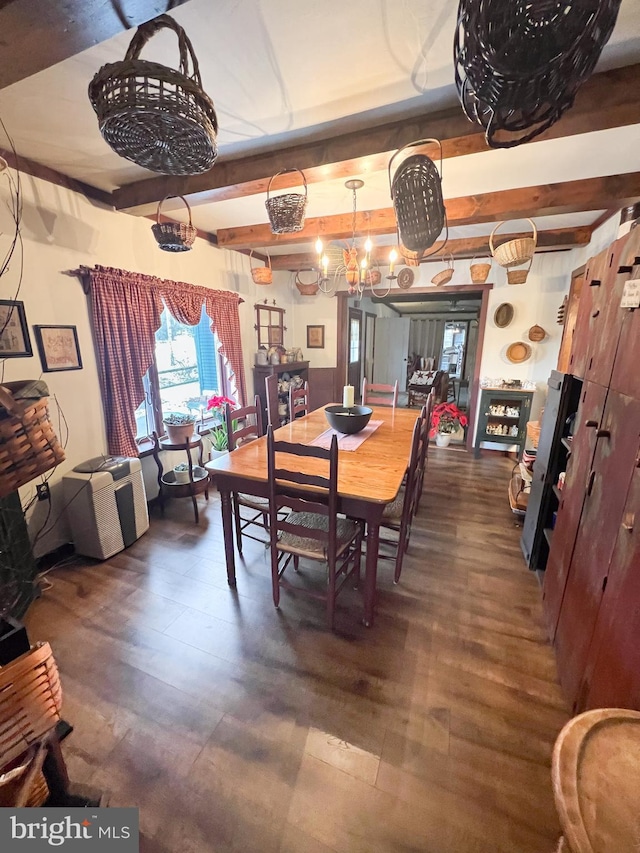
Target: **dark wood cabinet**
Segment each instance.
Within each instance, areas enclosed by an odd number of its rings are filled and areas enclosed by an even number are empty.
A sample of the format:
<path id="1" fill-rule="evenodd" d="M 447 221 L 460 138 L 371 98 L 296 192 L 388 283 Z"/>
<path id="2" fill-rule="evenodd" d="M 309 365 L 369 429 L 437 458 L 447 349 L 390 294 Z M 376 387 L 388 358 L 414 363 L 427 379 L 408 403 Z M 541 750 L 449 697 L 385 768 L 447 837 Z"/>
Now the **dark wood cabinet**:
<path id="1" fill-rule="evenodd" d="M 577 423 L 544 580 L 544 613 L 556 651 L 560 680 L 574 712 L 601 706 L 640 708 L 640 552 L 639 548 L 640 506 L 640 384 L 638 364 L 639 310 L 620 307 L 626 281 L 640 277 L 640 229 L 634 229 L 589 263 L 591 274 L 597 271 L 599 284 L 589 288 L 589 276 L 584 281 L 591 294 L 580 308 L 578 327 L 591 337 L 575 341 L 572 362 L 585 378 Z"/>
<path id="2" fill-rule="evenodd" d="M 309 361 L 292 362 L 275 365 L 254 365 L 254 394 L 260 398 L 263 410 L 263 424 L 268 424 L 267 409 L 267 393 L 265 385 L 265 381 L 268 376 L 276 375 L 280 378 L 285 374 L 302 376 L 304 381 L 309 381 Z M 280 423 L 284 424 L 289 421 L 288 412 L 288 392 L 286 393 L 278 393 L 278 402 L 275 407 L 282 406 L 283 412 L 280 416 Z"/>
<path id="3" fill-rule="evenodd" d="M 533 391 L 509 389 L 486 388 L 482 390 L 475 444 L 475 453 L 476 459 L 480 454 L 480 443 L 485 442 L 492 442 L 507 445 L 518 445 L 520 454 L 524 446 L 526 435 L 526 424 L 530 419 L 531 403 L 533 395 Z"/>

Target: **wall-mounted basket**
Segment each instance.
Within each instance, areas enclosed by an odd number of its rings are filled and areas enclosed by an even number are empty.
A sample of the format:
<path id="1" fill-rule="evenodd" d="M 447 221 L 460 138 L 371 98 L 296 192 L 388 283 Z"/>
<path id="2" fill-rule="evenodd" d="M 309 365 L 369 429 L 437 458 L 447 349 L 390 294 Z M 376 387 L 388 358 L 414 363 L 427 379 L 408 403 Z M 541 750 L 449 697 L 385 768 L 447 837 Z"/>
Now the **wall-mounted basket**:
<path id="1" fill-rule="evenodd" d="M 273 277 L 271 263 L 271 258 L 267 252 L 267 266 L 261 266 L 251 267 L 251 273 L 254 283 L 260 285 L 271 285 L 273 281 Z M 253 254 L 253 250 L 252 250 L 249 257 L 251 265 L 251 261 Z"/>
<path id="2" fill-rule="evenodd" d="M 416 253 L 418 262 L 435 243 L 439 235 L 446 229 L 444 241 L 438 248 L 427 254 L 433 254 L 443 248 L 448 238 L 448 227 L 442 191 L 442 146 L 438 139 L 422 139 L 408 144 L 397 150 L 391 158 L 388 167 L 391 196 L 398 228 L 399 242 L 409 250 Z M 425 154 L 413 154 L 401 163 L 392 178 L 391 173 L 392 163 L 397 156 L 409 148 L 426 145 L 431 143 L 437 145 L 440 152 L 440 167 L 439 171 L 433 160 Z M 404 254 L 405 259 L 409 264 L 409 258 Z"/>
<path id="3" fill-rule="evenodd" d="M 0 384 L 0 497 L 4 497 L 40 475 L 54 468 L 66 458 L 56 435 L 48 413 L 48 388 L 43 381 L 20 381 Z"/>
<path id="4" fill-rule="evenodd" d="M 470 263 L 470 274 L 472 283 L 486 283 L 491 267 L 491 262 L 487 260 L 481 259 L 477 261 L 474 256 Z"/>
<path id="5" fill-rule="evenodd" d="M 447 264 L 446 268 L 442 270 L 432 277 L 431 282 L 437 286 L 441 286 L 446 284 L 452 279 L 454 271 L 454 261 L 453 254 L 449 253 L 444 258 Z"/>
<path id="6" fill-rule="evenodd" d="M 217 119 L 212 100 L 203 90 L 198 63 L 190 41 L 182 27 L 168 15 L 161 15 L 137 28 L 123 61 L 105 65 L 97 72 L 89 86 L 89 97 L 97 115 L 102 136 L 117 154 L 155 172 L 172 175 L 191 175 L 205 172 L 213 166 L 217 157 Z M 178 36 L 180 59 L 179 71 L 157 63 L 139 59 L 140 52 L 151 37 L 164 28 L 172 29 Z"/>
<path id="7" fill-rule="evenodd" d="M 530 341 L 535 342 L 540 342 L 545 339 L 546 335 L 545 329 L 539 325 L 535 324 L 529 329 L 528 333 L 528 337 Z"/>
<path id="8" fill-rule="evenodd" d="M 267 191 L 267 198 L 265 203 L 271 227 L 271 231 L 275 234 L 300 232 L 304 226 L 307 201 L 307 183 L 304 174 L 301 170 L 293 168 L 280 171 L 270 179 Z M 291 172 L 299 172 L 304 186 L 304 194 L 294 193 L 287 193 L 276 196 L 270 196 L 273 181 L 279 176 Z"/>
<path id="9" fill-rule="evenodd" d="M 174 196 L 167 196 L 158 204 L 157 213 L 157 222 L 151 226 L 153 234 L 160 249 L 170 252 L 181 252 L 190 250 L 197 235 L 197 230 L 192 224 L 190 207 L 184 196 L 175 196 L 184 202 L 188 210 L 189 218 L 189 223 L 175 222 L 160 222 L 161 207 L 166 199 Z"/>
<path id="10" fill-rule="evenodd" d="M 489 243 L 491 254 L 500 266 L 507 268 L 521 266 L 527 262 L 531 262 L 537 245 L 537 229 L 535 224 L 532 219 L 527 219 L 531 226 L 533 233 L 531 237 L 519 237 L 508 241 L 498 246 L 494 246 L 494 237 L 499 228 L 506 223 L 500 222 L 494 227 L 489 238 Z"/>
<path id="11" fill-rule="evenodd" d="M 299 275 L 300 275 L 298 271 L 295 276 L 295 285 L 301 296 L 313 296 L 317 294 L 319 287 L 317 280 L 308 284 L 301 281 Z"/>

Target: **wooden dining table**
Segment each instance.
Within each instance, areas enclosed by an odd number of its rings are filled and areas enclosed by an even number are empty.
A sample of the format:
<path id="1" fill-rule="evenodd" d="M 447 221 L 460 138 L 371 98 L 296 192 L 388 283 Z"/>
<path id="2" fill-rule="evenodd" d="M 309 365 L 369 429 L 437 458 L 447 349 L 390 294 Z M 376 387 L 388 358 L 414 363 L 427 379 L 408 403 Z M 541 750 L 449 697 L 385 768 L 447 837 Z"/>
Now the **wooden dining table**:
<path id="1" fill-rule="evenodd" d="M 409 460 L 413 427 L 416 420 L 416 411 L 401 408 L 373 407 L 372 421 L 383 422 L 355 451 L 339 450 L 338 477 L 339 512 L 367 523 L 367 534 L 363 621 L 366 626 L 373 625 L 376 594 L 379 530 L 385 505 L 393 500 L 401 487 Z M 228 584 L 236 587 L 232 504 L 231 495 L 234 491 L 268 498 L 267 458 L 266 437 L 248 443 L 209 464 L 210 475 L 220 493 Z M 276 430 L 274 434 L 276 440 L 308 445 L 329 427 L 323 407 Z M 304 458 L 304 472 L 323 473 L 323 460 Z"/>

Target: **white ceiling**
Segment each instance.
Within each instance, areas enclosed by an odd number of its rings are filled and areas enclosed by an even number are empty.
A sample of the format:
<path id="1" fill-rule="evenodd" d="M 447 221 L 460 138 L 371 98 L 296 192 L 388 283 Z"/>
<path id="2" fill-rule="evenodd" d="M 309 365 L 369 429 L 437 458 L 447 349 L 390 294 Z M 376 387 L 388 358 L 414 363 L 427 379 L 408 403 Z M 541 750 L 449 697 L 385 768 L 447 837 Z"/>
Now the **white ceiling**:
<path id="1" fill-rule="evenodd" d="M 213 99 L 218 114 L 220 159 L 273 149 L 286 142 L 331 135 L 403 116 L 419 115 L 458 103 L 453 82 L 452 44 L 457 4 L 450 0 L 296 0 L 192 0 L 171 12 L 190 37 L 200 64 L 204 88 Z M 121 60 L 134 32 L 127 31 L 61 63 L 0 91 L 0 114 L 20 154 L 101 189 L 110 190 L 155 175 L 120 158 L 103 141 L 86 91 L 90 79 L 104 63 Z M 640 170 L 640 125 L 445 160 L 443 180 L 446 198 L 531 185 Z M 264 195 L 194 206 L 193 221 L 200 229 L 215 232 L 218 228 L 267 222 Z M 617 24 L 597 70 L 640 62 L 640 1 L 623 0 Z M 308 218 L 351 211 L 352 196 L 341 180 L 309 185 Z M 358 210 L 390 207 L 387 172 L 370 172 L 362 176 L 366 184 L 358 194 Z M 175 66 L 177 59 L 176 35 L 162 31 L 143 51 L 142 57 Z M 592 223 L 597 212 L 544 218 L 562 226 Z M 455 229 L 455 236 L 489 233 L 491 225 Z M 298 244 L 295 252 L 311 248 Z"/>

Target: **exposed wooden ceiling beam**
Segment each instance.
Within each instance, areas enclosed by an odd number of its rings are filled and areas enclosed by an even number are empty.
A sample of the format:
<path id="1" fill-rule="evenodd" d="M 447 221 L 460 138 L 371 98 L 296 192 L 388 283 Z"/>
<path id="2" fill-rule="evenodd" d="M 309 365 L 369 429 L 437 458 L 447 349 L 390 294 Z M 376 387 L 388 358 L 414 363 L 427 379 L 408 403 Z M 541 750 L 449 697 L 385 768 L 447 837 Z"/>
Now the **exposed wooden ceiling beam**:
<path id="1" fill-rule="evenodd" d="M 535 186 L 449 199 L 445 201 L 449 226 L 466 225 L 487 222 L 620 207 L 634 203 L 640 196 L 640 172 Z M 218 246 L 226 248 L 250 248 L 315 241 L 318 236 L 326 240 L 347 239 L 352 236 L 352 213 L 306 219 L 304 230 L 299 232 L 279 235 L 272 234 L 269 223 L 217 230 Z M 393 207 L 370 211 L 359 212 L 356 217 L 356 232 L 374 235 L 392 234 L 397 230 Z"/>
<path id="2" fill-rule="evenodd" d="M 303 170 L 309 184 L 387 169 L 390 154 L 409 142 L 426 137 L 441 139 L 444 158 L 464 155 L 490 150 L 479 127 L 468 121 L 459 107 L 418 118 L 406 118 L 364 130 L 341 134 L 332 138 L 289 146 L 265 153 L 226 161 L 222 157 L 212 169 L 201 175 L 186 177 L 158 177 L 132 183 L 114 191 L 115 208 L 143 214 L 151 212 L 146 208 L 168 195 L 187 195 L 192 205 L 265 193 L 270 177 L 285 168 L 295 167 Z M 557 123 L 531 143 L 636 123 L 640 122 L 640 63 L 594 75 L 578 92 L 574 106 Z M 300 185 L 300 176 L 296 172 L 278 177 L 278 190 Z"/>
<path id="3" fill-rule="evenodd" d="M 588 244 L 592 233 L 592 226 L 582 226 L 580 227 L 548 230 L 538 232 L 537 252 L 564 250 Z M 434 253 L 434 259 L 450 253 L 457 259 L 485 256 L 489 255 L 489 239 L 487 235 L 467 238 L 450 239 L 443 250 Z M 314 268 L 317 264 L 317 256 L 313 253 L 304 253 L 271 256 L 272 270 L 283 270 L 296 271 Z M 390 246 L 374 246 L 371 256 L 374 264 L 387 265 Z M 500 233 L 500 243 L 517 238 L 523 234 Z"/>
<path id="4" fill-rule="evenodd" d="M 124 31 L 129 27 L 135 27 L 167 11 L 167 0 L 128 0 L 122 3 L 99 0 L 16 0 L 0 4 L 0 31 L 2 38 L 0 49 L 0 90 L 79 53 Z M 174 0 L 171 6 L 181 5 L 188 0 Z M 122 9 L 122 19 L 118 13 L 118 8 Z"/>

